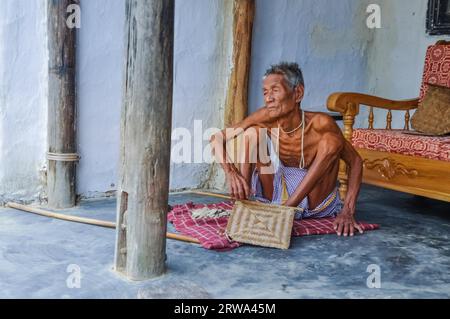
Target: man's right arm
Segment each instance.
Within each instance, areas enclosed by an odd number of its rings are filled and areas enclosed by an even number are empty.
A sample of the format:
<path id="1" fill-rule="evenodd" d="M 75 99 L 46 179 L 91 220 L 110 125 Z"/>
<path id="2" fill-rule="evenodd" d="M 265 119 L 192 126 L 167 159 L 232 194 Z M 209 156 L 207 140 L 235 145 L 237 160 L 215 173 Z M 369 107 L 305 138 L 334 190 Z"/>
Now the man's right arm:
<path id="1" fill-rule="evenodd" d="M 225 173 L 231 197 L 238 199 L 247 199 L 250 195 L 250 188 L 245 179 L 232 162 L 228 159 L 228 155 L 226 149 L 227 142 L 235 138 L 241 134 L 247 129 L 253 126 L 258 126 L 266 123 L 268 118 L 265 108 L 262 108 L 253 113 L 242 121 L 219 132 L 213 135 L 210 140 L 211 148 L 217 162 L 219 162 Z"/>

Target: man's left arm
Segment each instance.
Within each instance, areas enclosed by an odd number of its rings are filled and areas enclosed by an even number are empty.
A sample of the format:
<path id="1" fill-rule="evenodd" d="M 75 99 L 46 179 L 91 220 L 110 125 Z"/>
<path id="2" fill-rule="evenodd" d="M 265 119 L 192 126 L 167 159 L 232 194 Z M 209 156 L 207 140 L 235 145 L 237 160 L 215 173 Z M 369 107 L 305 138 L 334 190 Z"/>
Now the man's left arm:
<path id="1" fill-rule="evenodd" d="M 348 235 L 353 236 L 355 228 L 361 233 L 363 233 L 362 227 L 355 221 L 356 203 L 359 192 L 362 179 L 362 159 L 353 147 L 350 142 L 344 139 L 345 143 L 341 153 L 341 159 L 344 160 L 347 165 L 348 171 L 348 189 L 343 208 L 341 212 L 337 217 L 333 224 L 337 234 L 346 236 Z"/>

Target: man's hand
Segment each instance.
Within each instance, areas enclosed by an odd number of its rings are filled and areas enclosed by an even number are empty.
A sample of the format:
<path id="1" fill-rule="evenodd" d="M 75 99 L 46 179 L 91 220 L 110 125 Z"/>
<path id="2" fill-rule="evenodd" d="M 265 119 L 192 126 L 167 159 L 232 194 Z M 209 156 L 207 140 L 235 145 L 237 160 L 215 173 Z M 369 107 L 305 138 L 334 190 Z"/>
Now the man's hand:
<path id="1" fill-rule="evenodd" d="M 233 169 L 226 172 L 226 176 L 228 187 L 229 185 L 229 190 L 230 194 L 233 199 L 242 200 L 247 199 L 250 195 L 250 190 L 249 186 L 244 178 L 239 172 L 239 171 Z"/>
<path id="2" fill-rule="evenodd" d="M 343 209 L 341 213 L 338 215 L 333 223 L 333 226 L 338 236 L 342 236 L 340 235 L 347 236 L 354 236 L 354 230 L 357 229 L 362 235 L 363 231 L 363 230 L 361 226 L 357 223 L 354 217 L 354 214 L 345 209 Z"/>

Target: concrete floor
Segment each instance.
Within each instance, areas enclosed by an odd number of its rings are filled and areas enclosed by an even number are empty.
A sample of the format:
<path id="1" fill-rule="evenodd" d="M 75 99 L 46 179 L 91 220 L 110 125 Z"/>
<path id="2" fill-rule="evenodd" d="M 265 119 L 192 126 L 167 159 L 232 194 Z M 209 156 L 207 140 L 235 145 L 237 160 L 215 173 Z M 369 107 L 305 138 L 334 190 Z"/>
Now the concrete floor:
<path id="1" fill-rule="evenodd" d="M 448 247 L 450 224 L 450 204 L 366 186 L 362 189 L 358 205 L 358 216 L 360 220 L 381 224 L 381 229 L 352 238 L 339 238 L 333 235 L 302 237 L 293 239 L 291 249 L 285 251 L 247 246 L 225 253 L 205 250 L 196 245 L 170 240 L 167 245 L 167 274 L 161 278 L 139 283 L 126 281 L 112 271 L 115 235 L 115 230 L 51 219 L 4 208 L 0 210 L 0 298 L 450 298 L 450 252 Z M 79 207 L 64 211 L 64 213 L 115 221 L 115 199 L 84 201 Z M 366 282 L 368 276 L 367 267 L 372 264 L 379 265 L 381 272 L 381 288 L 368 288 Z M 195 195 L 175 194 L 170 197 L 170 204 L 182 203 L 191 200 L 195 202 L 213 202 L 219 199 Z M 71 274 L 67 271 L 70 264 L 77 265 L 81 272 L 80 288 L 68 288 L 67 281 Z"/>

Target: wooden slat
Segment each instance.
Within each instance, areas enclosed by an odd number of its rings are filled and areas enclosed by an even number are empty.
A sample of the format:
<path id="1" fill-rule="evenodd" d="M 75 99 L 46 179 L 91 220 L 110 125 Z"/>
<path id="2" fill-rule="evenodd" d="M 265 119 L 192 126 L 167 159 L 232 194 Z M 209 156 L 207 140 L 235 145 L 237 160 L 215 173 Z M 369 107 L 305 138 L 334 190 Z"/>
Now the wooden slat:
<path id="1" fill-rule="evenodd" d="M 225 126 L 227 127 L 242 121 L 248 114 L 248 85 L 251 62 L 251 55 L 252 33 L 255 10 L 255 0 L 234 0 L 233 15 L 233 44 L 232 71 L 229 82 L 228 87 L 225 110 Z"/>
<path id="2" fill-rule="evenodd" d="M 369 117 L 368 121 L 369 123 L 369 127 L 367 128 L 372 129 L 374 128 L 373 123 L 374 125 L 374 114 L 373 107 L 370 107 Z"/>
<path id="3" fill-rule="evenodd" d="M 392 128 L 392 114 L 391 110 L 388 110 L 386 122 L 386 128 L 387 130 L 391 130 Z"/>
<path id="4" fill-rule="evenodd" d="M 405 130 L 409 131 L 410 129 L 410 112 L 409 110 L 405 112 L 405 121 L 404 130 Z"/>
<path id="5" fill-rule="evenodd" d="M 406 100 L 392 100 L 379 97 L 371 95 L 356 93 L 344 92 L 337 92 L 330 95 L 327 100 L 327 108 L 332 111 L 337 112 L 344 113 L 348 111 L 348 106 L 350 103 L 359 106 L 361 105 L 370 106 L 382 109 L 391 110 L 406 110 L 417 109 L 419 100 L 418 98 Z"/>

